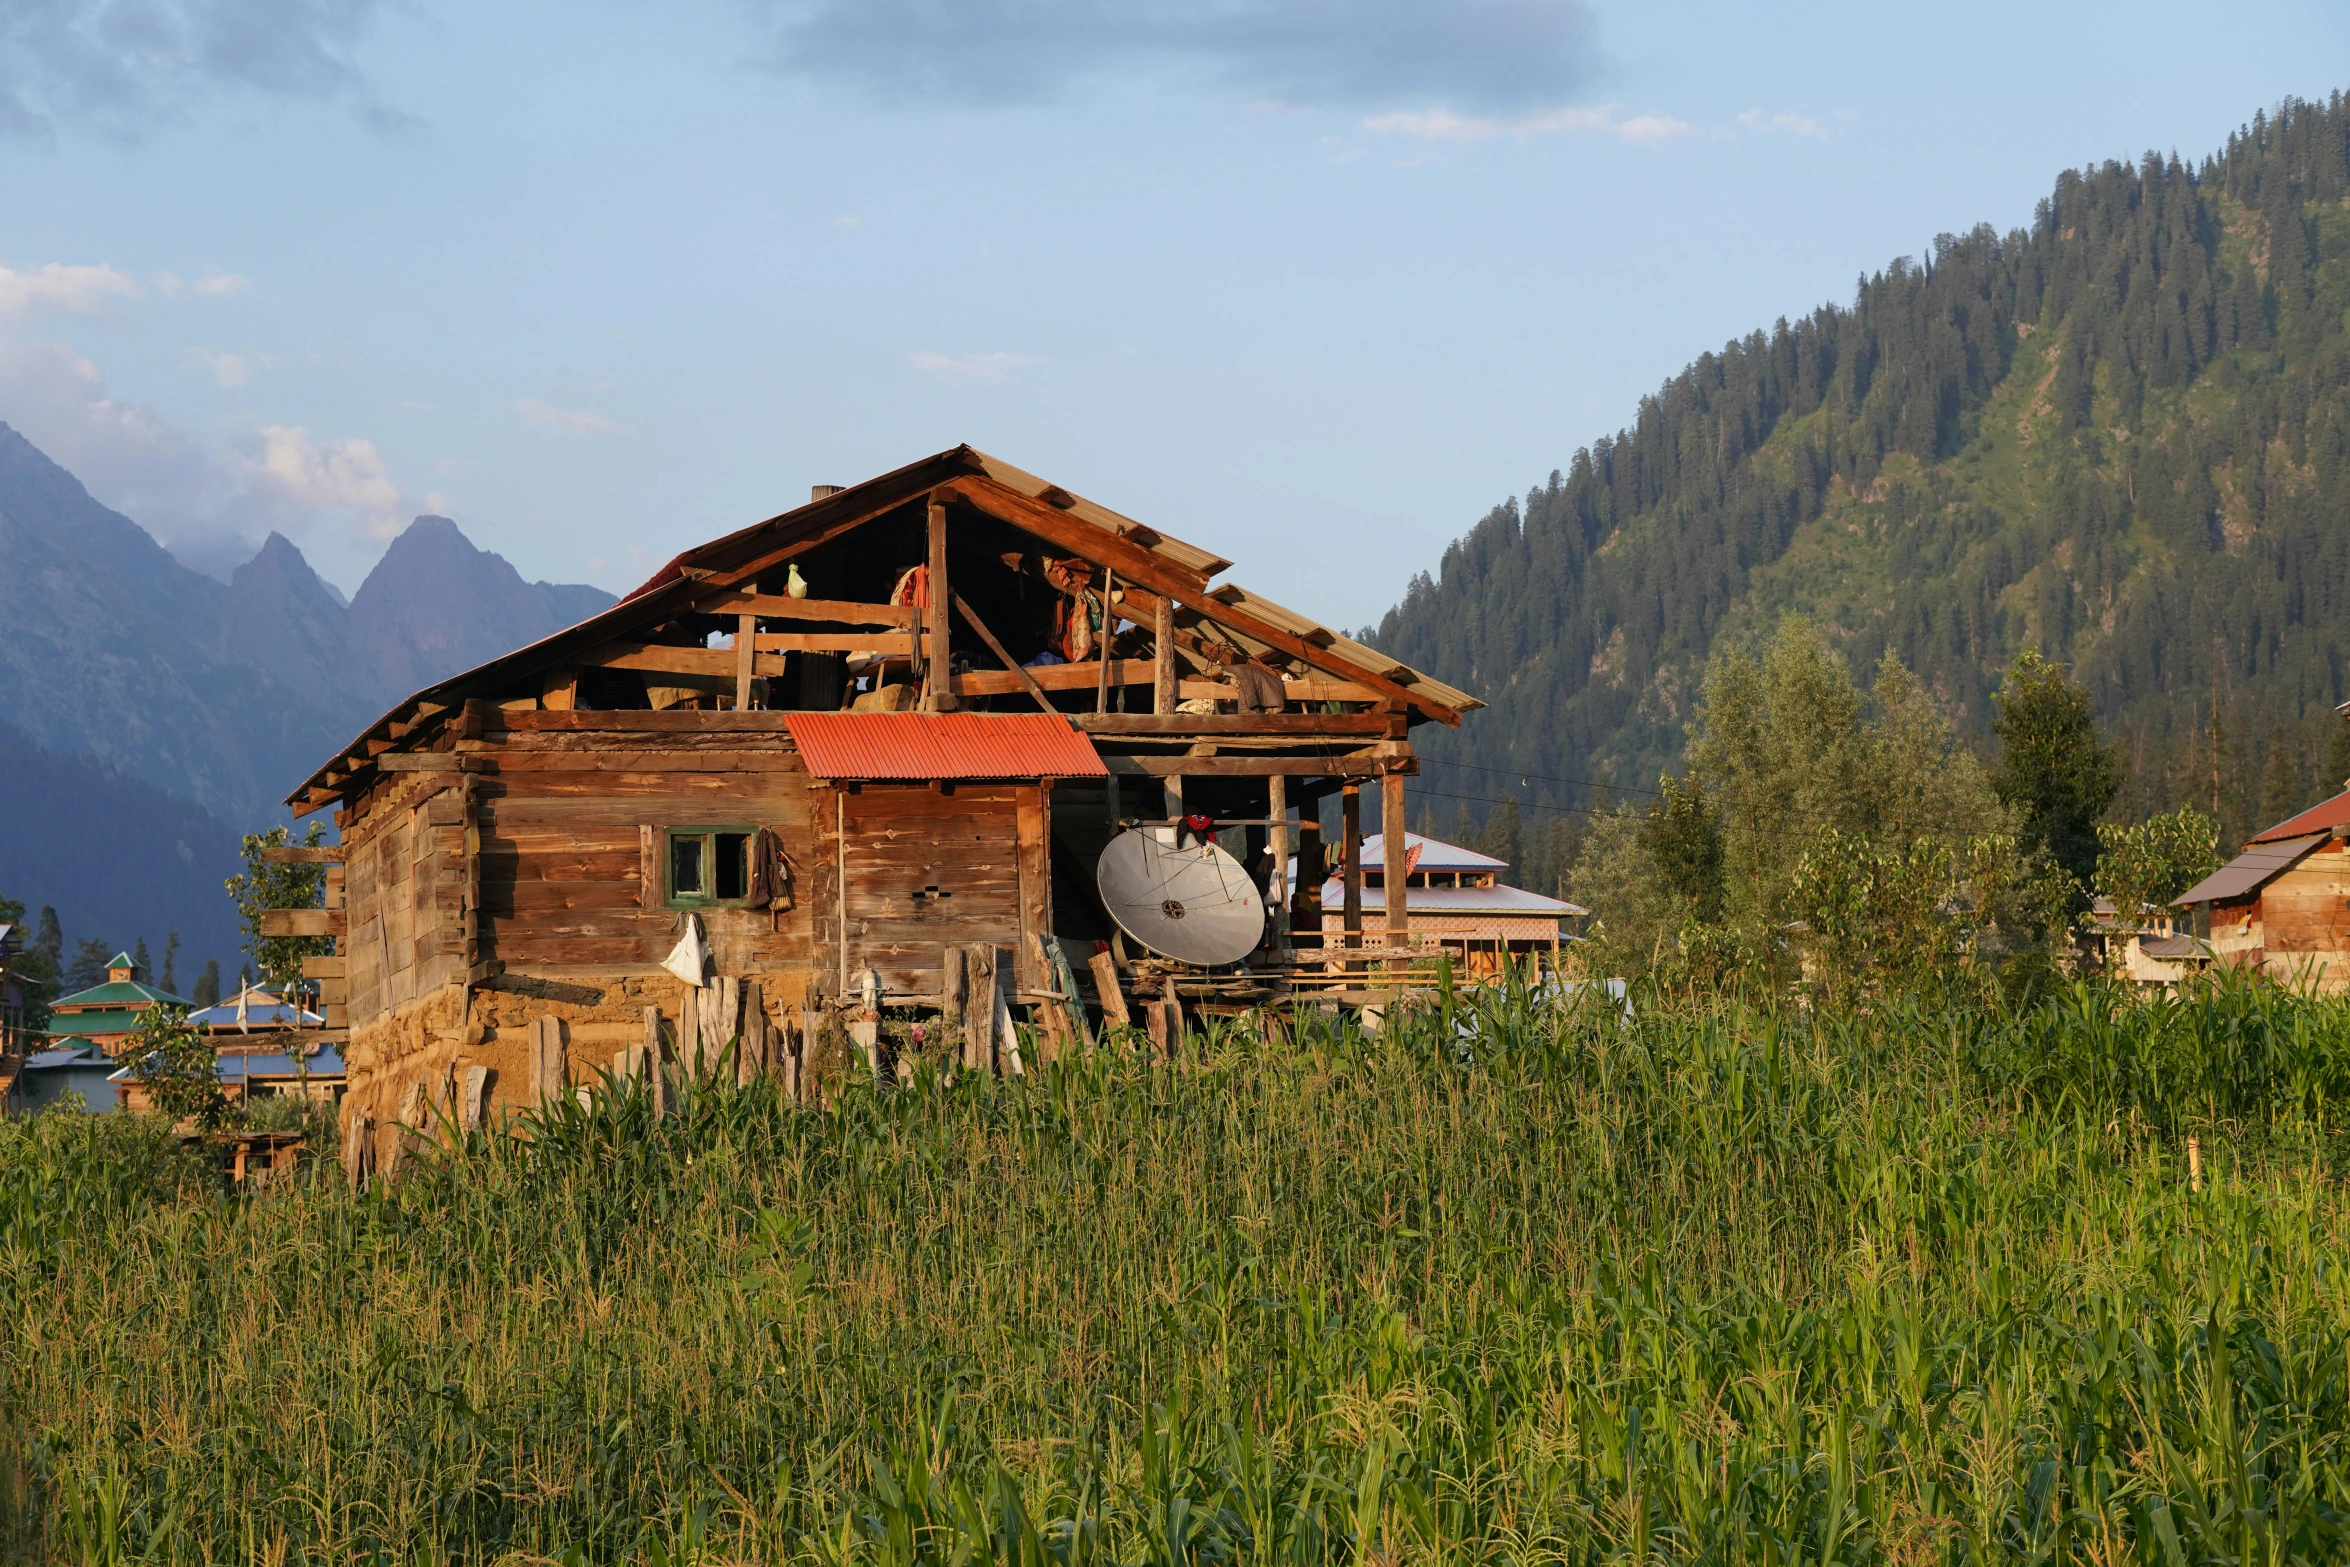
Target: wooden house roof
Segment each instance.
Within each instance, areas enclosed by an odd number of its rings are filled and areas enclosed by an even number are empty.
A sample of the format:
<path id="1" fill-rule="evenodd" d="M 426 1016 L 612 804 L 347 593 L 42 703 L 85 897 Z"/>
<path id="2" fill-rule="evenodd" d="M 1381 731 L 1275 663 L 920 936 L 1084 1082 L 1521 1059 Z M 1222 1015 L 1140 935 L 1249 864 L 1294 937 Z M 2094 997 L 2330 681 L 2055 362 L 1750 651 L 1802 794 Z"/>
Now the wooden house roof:
<path id="1" fill-rule="evenodd" d="M 1175 600 L 1213 626 L 1217 638 L 1244 652 L 1294 659 L 1341 681 L 1356 683 L 1404 707 L 1413 717 L 1451 723 L 1483 704 L 1474 697 L 1235 584 L 1210 582 L 1232 563 L 963 444 L 846 488 L 683 552 L 611 608 L 560 632 L 418 691 L 398 704 L 311 775 L 286 801 L 299 814 L 328 804 L 371 774 L 376 756 L 398 749 L 419 721 L 581 657 L 688 611 L 715 594 L 749 588 L 759 576 L 912 502 L 940 493 L 1067 553 L 1093 561 L 1139 589 Z"/>

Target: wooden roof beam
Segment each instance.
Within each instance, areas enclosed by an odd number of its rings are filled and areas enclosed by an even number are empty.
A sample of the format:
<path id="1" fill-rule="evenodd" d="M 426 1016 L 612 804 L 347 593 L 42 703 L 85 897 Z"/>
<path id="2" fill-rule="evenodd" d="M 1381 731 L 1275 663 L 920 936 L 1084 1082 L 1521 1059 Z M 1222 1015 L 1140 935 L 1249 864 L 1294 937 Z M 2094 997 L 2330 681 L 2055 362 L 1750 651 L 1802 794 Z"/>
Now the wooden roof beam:
<path id="1" fill-rule="evenodd" d="M 983 479 L 965 478 L 941 487 L 991 516 L 1117 571 L 1122 578 L 1184 603 L 1207 618 L 1334 675 L 1366 684 L 1383 696 L 1408 704 L 1450 725 L 1458 725 L 1459 714 L 1397 683 L 1386 673 L 1355 667 L 1281 628 L 1208 596 L 1207 580 L 1121 538 L 1110 536 L 1049 506 Z"/>

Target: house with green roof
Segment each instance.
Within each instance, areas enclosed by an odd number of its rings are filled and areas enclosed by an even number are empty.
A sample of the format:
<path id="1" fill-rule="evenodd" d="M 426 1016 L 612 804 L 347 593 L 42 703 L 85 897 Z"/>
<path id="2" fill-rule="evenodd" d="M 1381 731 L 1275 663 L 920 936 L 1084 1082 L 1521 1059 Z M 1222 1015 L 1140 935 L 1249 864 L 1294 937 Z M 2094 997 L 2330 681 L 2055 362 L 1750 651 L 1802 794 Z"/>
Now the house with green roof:
<path id="1" fill-rule="evenodd" d="M 60 998 L 50 1004 L 51 1020 L 48 1031 L 55 1045 L 77 1036 L 98 1046 L 109 1057 L 122 1055 L 138 1027 L 140 1014 L 159 1004 L 188 1008 L 192 1002 L 141 981 L 138 968 L 128 953 L 119 952 L 108 961 L 106 983 Z"/>

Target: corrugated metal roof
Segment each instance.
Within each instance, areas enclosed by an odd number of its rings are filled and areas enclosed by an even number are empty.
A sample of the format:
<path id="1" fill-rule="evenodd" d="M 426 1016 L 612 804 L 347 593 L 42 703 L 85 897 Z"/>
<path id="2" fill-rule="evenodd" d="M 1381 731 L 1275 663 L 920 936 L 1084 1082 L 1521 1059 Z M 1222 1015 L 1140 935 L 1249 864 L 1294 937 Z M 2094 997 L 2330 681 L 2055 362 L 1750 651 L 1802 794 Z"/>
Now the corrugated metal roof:
<path id="1" fill-rule="evenodd" d="M 2247 896 L 2328 839 L 2329 834 L 2323 832 L 2283 841 L 2257 844 L 2174 900 L 2174 906 L 2184 907 L 2207 901 L 2225 901 Z"/>
<path id="2" fill-rule="evenodd" d="M 800 712 L 787 716 L 786 724 L 812 778 L 918 781 L 1090 777 L 1106 776 L 1107 769 L 1089 739 L 1061 716 L 1044 714 Z"/>
<path id="3" fill-rule="evenodd" d="M 2350 792 L 2344 792 L 2257 834 L 2248 841 L 2252 844 L 2268 843 L 2328 831 L 2339 826 L 2350 826 Z"/>

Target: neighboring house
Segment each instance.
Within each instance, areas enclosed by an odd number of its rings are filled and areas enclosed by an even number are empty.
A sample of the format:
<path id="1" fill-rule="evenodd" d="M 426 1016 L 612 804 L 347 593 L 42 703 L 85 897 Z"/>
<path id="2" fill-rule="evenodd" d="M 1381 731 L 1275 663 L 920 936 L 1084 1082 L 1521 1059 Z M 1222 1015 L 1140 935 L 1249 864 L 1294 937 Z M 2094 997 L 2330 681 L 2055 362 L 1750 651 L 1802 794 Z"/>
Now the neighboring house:
<path id="1" fill-rule="evenodd" d="M 2283 980 L 2309 979 L 2325 990 L 2350 989 L 2350 841 L 2350 791 L 2256 834 L 2235 859 L 2178 898 L 2173 906 L 2192 911 L 2196 935 L 2204 939 L 2216 963 L 2260 970 Z"/>
<path id="2" fill-rule="evenodd" d="M 305 1054 L 279 1046 L 265 1046 L 246 1051 L 225 1042 L 217 1057 L 217 1072 L 227 1099 L 236 1104 L 274 1097 L 299 1097 L 331 1102 L 339 1099 L 348 1079 L 340 1052 L 330 1045 L 312 1045 Z M 111 1071 L 105 1080 L 108 1099 L 130 1110 L 150 1108 L 149 1096 L 130 1068 L 106 1061 Z"/>
<path id="3" fill-rule="evenodd" d="M 0 1095 L 0 1104 L 11 1113 L 33 1113 L 61 1105 L 94 1112 L 114 1109 L 117 1097 L 109 1079 L 118 1065 L 106 1052 L 85 1038 L 69 1037 L 52 1040 L 49 1047 L 25 1057 L 13 1080 Z"/>
<path id="4" fill-rule="evenodd" d="M 128 954 L 119 952 L 109 960 L 107 982 L 51 1002 L 50 1036 L 54 1042 L 75 1036 L 94 1043 L 112 1057 L 122 1054 L 136 1031 L 140 1014 L 157 1005 L 191 1007 L 190 1001 L 147 984 L 138 978 L 138 969 Z"/>
<path id="5" fill-rule="evenodd" d="M 288 1000 L 282 990 L 250 983 L 243 991 L 214 1006 L 189 1013 L 188 1021 L 206 1033 L 215 1050 L 222 1087 L 232 1102 L 287 1095 L 331 1101 L 339 1097 L 347 1079 L 341 1053 L 332 1046 L 313 1042 L 289 1047 L 287 1030 L 316 1030 L 323 1021 L 321 1015 Z M 149 1096 L 128 1067 L 111 1073 L 109 1094 L 126 1108 L 147 1109 Z"/>
<path id="6" fill-rule="evenodd" d="M 1561 921 L 1589 913 L 1581 906 L 1500 883 L 1508 862 L 1439 840 L 1407 832 L 1406 908 L 1412 945 L 1453 953 L 1462 972 L 1474 976 L 1499 975 L 1507 961 L 1528 961 L 1556 973 L 1562 938 Z M 1387 876 L 1383 833 L 1364 837 L 1361 849 L 1363 925 L 1376 929 L 1385 922 Z M 1331 876 L 1320 890 L 1324 952 L 1342 947 L 1344 939 L 1344 873 Z"/>
<path id="7" fill-rule="evenodd" d="M 215 1037 L 224 1045 L 238 1036 L 262 1029 L 317 1028 L 323 1024 L 322 1015 L 287 1000 L 283 988 L 253 983 L 214 1006 L 190 1012 L 187 1021 Z"/>
<path id="8" fill-rule="evenodd" d="M 2141 986 L 2174 984 L 2210 963 L 2211 953 L 2207 943 L 2179 929 L 2180 917 L 2152 905 L 2142 905 L 2134 918 L 2122 918 L 2110 897 L 2094 899 L 2084 933 L 2091 955 L 2108 972 Z"/>

